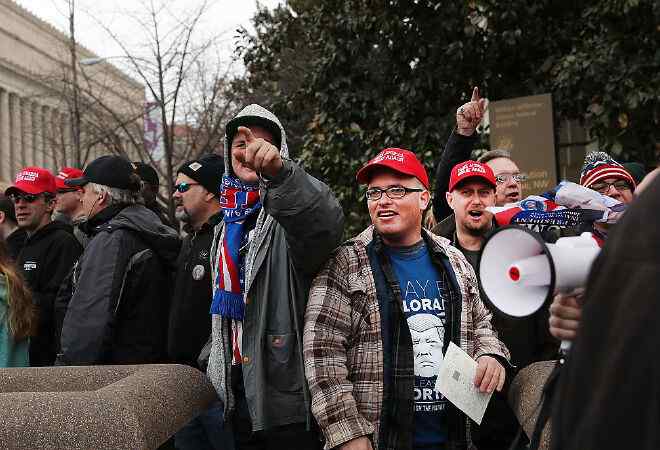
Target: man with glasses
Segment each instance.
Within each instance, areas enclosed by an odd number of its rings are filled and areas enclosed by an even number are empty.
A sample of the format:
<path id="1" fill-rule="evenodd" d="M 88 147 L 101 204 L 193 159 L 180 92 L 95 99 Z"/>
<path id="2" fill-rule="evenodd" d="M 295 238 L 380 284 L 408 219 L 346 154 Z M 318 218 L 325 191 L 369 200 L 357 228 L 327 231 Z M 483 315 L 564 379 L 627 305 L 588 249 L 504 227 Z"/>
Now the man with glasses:
<path id="1" fill-rule="evenodd" d="M 168 362 L 189 365 L 201 370 L 206 370 L 198 365 L 198 358 L 211 333 L 211 317 L 209 313 L 212 299 L 210 253 L 213 242 L 214 228 L 223 219 L 219 197 L 224 163 L 223 158 L 213 153 L 184 163 L 179 167 L 173 196 L 176 207 L 176 218 L 184 223 L 185 236 L 177 262 L 177 270 L 170 310 L 168 338 Z M 223 407 L 217 401 L 212 407 L 192 420 L 174 436 L 176 449 L 233 449 L 231 435 L 223 430 Z"/>
<path id="2" fill-rule="evenodd" d="M 367 184 L 366 199 L 372 226 L 339 247 L 312 284 L 305 320 L 304 345 L 305 368 L 312 396 L 312 410 L 324 434 L 326 448 L 349 450 L 452 448 L 470 446 L 471 440 L 467 416 L 434 389 L 438 373 L 428 367 L 441 367 L 443 356 L 450 342 L 460 347 L 479 363 L 473 384 L 482 392 L 500 391 L 504 384 L 508 352 L 491 327 L 490 313 L 481 301 L 475 275 L 464 256 L 447 241 L 422 229 L 422 215 L 430 201 L 428 177 L 424 168 L 411 151 L 388 147 L 358 171 L 357 182 Z"/>
<path id="3" fill-rule="evenodd" d="M 54 304 L 58 289 L 80 255 L 82 248 L 70 231 L 70 227 L 60 222 L 51 220 L 51 215 L 55 206 L 56 185 L 53 175 L 46 169 L 39 167 L 26 167 L 17 174 L 14 184 L 4 192 L 13 201 L 18 227 L 27 233 L 27 238 L 23 247 L 18 256 L 17 262 L 33 294 L 39 317 L 37 335 L 30 339 L 30 366 L 47 366 L 54 364 L 57 346 L 54 313 Z"/>
<path id="4" fill-rule="evenodd" d="M 636 187 L 633 177 L 624 167 L 605 152 L 592 152 L 586 156 L 581 172 L 580 184 L 617 200 L 628 205 L 634 198 L 633 193 Z M 551 315 L 549 322 L 551 334 L 559 339 L 570 341 L 575 339 L 580 324 L 582 312 L 582 300 L 584 292 L 574 294 L 557 294 L 550 307 Z M 597 224 L 592 231 L 604 240 L 607 236 L 609 229 L 605 224 Z"/>
<path id="5" fill-rule="evenodd" d="M 580 175 L 580 184 L 586 187 L 608 196 L 625 204 L 629 204 L 633 198 L 633 194 L 636 184 L 631 174 L 619 163 L 606 153 L 602 152 L 592 152 L 586 156 Z"/>

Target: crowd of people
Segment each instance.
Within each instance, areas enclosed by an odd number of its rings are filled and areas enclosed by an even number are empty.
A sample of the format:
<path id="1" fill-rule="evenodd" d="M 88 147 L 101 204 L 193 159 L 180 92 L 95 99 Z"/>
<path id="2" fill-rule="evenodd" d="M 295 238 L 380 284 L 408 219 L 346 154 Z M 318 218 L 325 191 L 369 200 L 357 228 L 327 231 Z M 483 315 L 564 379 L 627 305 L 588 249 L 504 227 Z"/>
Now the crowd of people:
<path id="1" fill-rule="evenodd" d="M 472 161 L 471 157 L 486 104 L 475 87 L 471 100 L 456 110 L 456 126 L 437 162 L 434 187 L 414 151 L 387 147 L 355 173 L 357 184 L 365 186 L 365 202 L 372 225 L 343 243 L 344 219 L 342 208 L 330 188 L 290 158 L 285 129 L 275 115 L 259 105 L 249 105 L 226 124 L 224 154 L 207 154 L 182 164 L 177 170 L 173 196 L 182 230 L 176 230 L 156 202 L 160 181 L 153 167 L 116 156 L 101 156 L 82 169 L 65 167 L 55 176 L 40 166 L 21 169 L 0 200 L 0 360 L 1 367 L 169 363 L 185 364 L 206 372 L 217 393 L 217 401 L 175 434 L 174 445 L 182 449 L 253 449 L 430 450 L 472 448 L 488 450 L 529 448 L 505 395 L 516 372 L 534 362 L 558 359 L 559 341 L 577 339 L 592 301 L 583 300 L 609 294 L 605 281 L 591 274 L 596 288 L 560 294 L 533 315 L 516 319 L 499 313 L 486 296 L 477 276 L 481 251 L 490 232 L 504 224 L 493 208 L 522 204 L 525 177 L 509 152 L 495 149 Z M 475 391 L 493 394 L 481 426 L 474 423 L 435 388 L 443 357 L 452 342 L 476 361 Z M 657 174 L 642 175 L 600 152 L 586 158 L 579 184 L 627 207 Z M 587 231 L 606 249 L 611 234 L 623 253 L 628 236 L 618 232 L 619 225 L 591 220 L 538 229 L 545 240 Z M 567 421 L 556 420 L 558 448 L 607 448 L 572 443 Z M 575 387 L 566 387 L 559 393 L 587 397 Z M 651 192 L 641 202 L 657 201 L 657 182 Z M 567 379 L 579 378 L 573 366 L 568 358 Z M 591 434 L 598 421 L 592 417 L 582 433 Z M 614 276 L 622 277 L 621 263 L 614 263 Z M 643 275 L 657 283 L 657 276 L 645 269 Z M 603 257 L 597 264 L 606 271 L 609 261 Z M 577 340 L 577 355 L 587 348 Z M 586 325 L 592 335 L 601 331 Z"/>

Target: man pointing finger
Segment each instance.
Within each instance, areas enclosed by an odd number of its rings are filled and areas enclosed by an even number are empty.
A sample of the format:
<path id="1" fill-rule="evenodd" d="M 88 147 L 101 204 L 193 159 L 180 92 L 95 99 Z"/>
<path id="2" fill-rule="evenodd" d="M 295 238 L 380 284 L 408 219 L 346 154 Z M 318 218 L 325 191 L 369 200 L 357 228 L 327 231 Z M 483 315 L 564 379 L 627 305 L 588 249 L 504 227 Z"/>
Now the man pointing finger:
<path id="1" fill-rule="evenodd" d="M 283 164 L 281 156 L 278 148 L 266 139 L 269 133 L 261 127 L 253 126 L 254 131 L 250 128 L 243 126 L 239 126 L 234 140 L 235 144 L 232 148 L 232 160 L 236 160 L 237 164 L 254 173 L 257 177 L 260 175 L 270 178 L 274 177 L 282 170 Z"/>

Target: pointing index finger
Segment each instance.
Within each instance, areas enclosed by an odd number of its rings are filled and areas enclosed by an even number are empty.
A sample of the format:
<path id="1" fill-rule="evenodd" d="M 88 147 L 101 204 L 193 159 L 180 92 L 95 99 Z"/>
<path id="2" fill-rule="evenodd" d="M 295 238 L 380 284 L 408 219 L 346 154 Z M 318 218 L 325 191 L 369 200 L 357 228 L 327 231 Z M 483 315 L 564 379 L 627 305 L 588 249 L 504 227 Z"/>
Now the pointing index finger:
<path id="1" fill-rule="evenodd" d="M 247 145 L 248 144 L 249 144 L 255 140 L 256 139 L 251 130 L 247 127 L 243 126 L 239 126 L 237 130 L 237 134 L 241 134 L 245 137 Z"/>
<path id="2" fill-rule="evenodd" d="M 472 93 L 471 101 L 476 102 L 478 102 L 480 99 L 479 92 L 479 88 L 475 86 Z"/>

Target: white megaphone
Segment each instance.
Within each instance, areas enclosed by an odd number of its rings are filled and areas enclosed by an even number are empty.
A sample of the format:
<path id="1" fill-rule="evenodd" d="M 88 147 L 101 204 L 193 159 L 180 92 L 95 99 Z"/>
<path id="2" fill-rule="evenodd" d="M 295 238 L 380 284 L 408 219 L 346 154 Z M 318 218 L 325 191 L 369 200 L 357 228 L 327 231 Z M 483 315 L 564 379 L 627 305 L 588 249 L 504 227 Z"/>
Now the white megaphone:
<path id="1" fill-rule="evenodd" d="M 511 317 L 523 317 L 531 315 L 552 299 L 555 292 L 569 292 L 578 287 L 584 286 L 592 264 L 601 249 L 590 233 L 584 233 L 580 236 L 560 238 L 555 244 L 546 243 L 540 235 L 526 228 L 513 225 L 496 229 L 489 237 L 483 247 L 478 267 L 479 279 L 483 290 L 491 304 L 504 314 Z M 562 343 L 562 349 L 568 349 L 568 343 Z"/>

